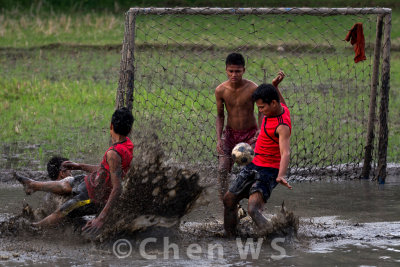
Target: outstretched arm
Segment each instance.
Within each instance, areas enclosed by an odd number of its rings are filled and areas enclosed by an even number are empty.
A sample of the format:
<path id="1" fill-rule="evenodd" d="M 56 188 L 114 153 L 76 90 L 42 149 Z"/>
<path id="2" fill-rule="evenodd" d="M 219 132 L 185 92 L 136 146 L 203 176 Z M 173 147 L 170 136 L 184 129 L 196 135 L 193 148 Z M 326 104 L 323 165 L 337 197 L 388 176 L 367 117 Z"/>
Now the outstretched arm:
<path id="1" fill-rule="evenodd" d="M 217 110 L 216 126 L 217 142 L 217 152 L 221 154 L 223 154 L 222 142 L 221 140 L 224 123 L 224 103 L 223 99 L 221 95 L 221 91 L 217 88 L 215 91 L 216 102 Z"/>
<path id="2" fill-rule="evenodd" d="M 282 71 L 279 71 L 277 77 L 274 78 L 272 82 L 272 84 L 277 90 L 279 96 L 280 102 L 286 105 L 285 101 L 278 87 L 279 83 L 284 79 L 285 75 L 286 74 Z"/>
<path id="3" fill-rule="evenodd" d="M 110 212 L 114 207 L 121 194 L 122 190 L 122 177 L 121 158 L 118 153 L 112 150 L 109 150 L 106 155 L 107 159 L 110 169 L 110 177 L 112 185 L 112 189 L 109 197 L 104 207 L 99 216 L 92 220 L 87 223 L 82 229 L 84 231 L 91 234 L 97 234 L 99 230 L 103 227 L 105 221 Z"/>
<path id="4" fill-rule="evenodd" d="M 91 173 L 97 171 L 99 167 L 99 165 L 92 165 L 80 163 L 76 163 L 71 161 L 64 161 L 61 166 L 62 168 L 62 170 L 82 170 Z"/>
<path id="5" fill-rule="evenodd" d="M 277 131 L 279 135 L 279 146 L 281 157 L 280 165 L 279 170 L 278 176 L 276 179 L 277 182 L 289 188 L 289 189 L 293 189 L 292 188 L 288 183 L 285 178 L 289 163 L 290 159 L 290 130 L 288 126 L 284 125 L 279 125 Z"/>

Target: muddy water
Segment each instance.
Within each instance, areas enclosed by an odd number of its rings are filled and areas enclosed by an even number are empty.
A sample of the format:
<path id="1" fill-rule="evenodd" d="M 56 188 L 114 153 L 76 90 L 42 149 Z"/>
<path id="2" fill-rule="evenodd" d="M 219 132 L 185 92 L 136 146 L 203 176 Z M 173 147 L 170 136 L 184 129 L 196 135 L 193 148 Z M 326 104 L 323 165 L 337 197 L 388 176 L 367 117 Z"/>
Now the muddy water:
<path id="1" fill-rule="evenodd" d="M 266 207 L 266 213 L 278 213 L 282 202 L 300 218 L 300 225 L 297 238 L 256 240 L 252 243 L 246 239 L 238 240 L 222 238 L 215 234 L 222 228 L 222 207 L 213 189 L 209 193 L 210 202 L 199 206 L 183 218 L 179 229 L 166 231 L 161 230 L 151 231 L 127 238 L 132 249 L 129 254 L 128 244 L 122 244 L 119 248 L 119 256 L 128 256 L 120 259 L 115 254 L 113 248 L 114 241 L 100 245 L 88 242 L 68 231 L 60 230 L 54 234 L 38 238 L 34 236 L 0 238 L 0 265 L 17 266 L 29 265 L 42 266 L 49 264 L 63 266 L 91 264 L 97 266 L 109 265 L 114 266 L 132 265 L 139 266 L 186 266 L 190 265 L 211 266 L 227 265 L 236 266 L 264 266 L 268 264 L 276 266 L 320 266 L 324 265 L 355 266 L 400 266 L 400 177 L 389 177 L 386 185 L 380 186 L 368 181 L 363 181 L 304 183 L 294 183 L 292 192 L 282 187 L 277 187 Z M 5 187 L 0 188 L 0 221 L 11 214 L 19 212 L 23 198 L 30 203 L 35 203 L 44 195 L 25 196 L 19 186 Z M 246 253 L 241 251 L 247 243 L 255 248 L 252 255 L 251 250 Z M 246 207 L 246 201 L 241 204 Z"/>

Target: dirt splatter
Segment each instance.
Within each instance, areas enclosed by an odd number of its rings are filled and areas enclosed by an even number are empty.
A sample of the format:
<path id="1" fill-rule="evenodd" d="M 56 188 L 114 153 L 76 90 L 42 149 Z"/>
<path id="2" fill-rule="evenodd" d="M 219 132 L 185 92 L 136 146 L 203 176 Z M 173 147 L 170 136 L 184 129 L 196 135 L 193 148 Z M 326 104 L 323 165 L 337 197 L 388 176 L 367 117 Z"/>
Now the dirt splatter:
<path id="1" fill-rule="evenodd" d="M 197 172 L 181 166 L 175 166 L 166 163 L 163 150 L 156 134 L 143 136 L 138 134 L 135 138 L 142 141 L 134 142 L 138 144 L 135 148 L 137 151 L 134 164 L 125 178 L 123 186 L 124 189 L 116 208 L 113 210 L 107 225 L 100 236 L 101 239 L 109 237 L 120 232 L 126 232 L 131 233 L 151 227 L 156 226 L 170 227 L 178 223 L 180 218 L 190 211 L 203 189 L 199 184 L 200 177 Z M 152 140 L 150 143 L 143 140 Z"/>
<path id="2" fill-rule="evenodd" d="M 179 229 L 182 233 L 206 237 L 223 236 L 223 223 L 218 221 L 196 224 L 179 224 L 181 218 L 192 210 L 194 206 L 204 202 L 204 195 L 207 191 L 200 183 L 200 171 L 194 168 L 175 163 L 165 157 L 161 144 L 156 134 L 142 131 L 144 132 L 134 134 L 135 152 L 134 162 L 123 182 L 123 191 L 120 199 L 111 213 L 102 231 L 94 240 L 106 241 L 122 234 L 129 235 L 151 228 L 160 228 Z M 44 208 L 34 210 L 26 203 L 22 213 L 0 224 L 1 235 L 37 234 L 41 231 L 31 226 L 31 221 L 38 221 L 50 213 Z M 282 209 L 278 214 L 269 217 L 272 226 L 262 236 L 288 235 L 295 236 L 297 232 L 299 221 L 296 216 L 282 205 Z M 259 237 L 260 235 L 254 227 L 254 223 L 248 216 L 240 221 L 239 229 L 239 237 Z M 72 223 L 81 225 L 85 222 L 80 220 Z M 79 227 L 74 228 L 79 231 Z"/>
<path id="3" fill-rule="evenodd" d="M 284 236 L 290 238 L 296 238 L 299 226 L 299 219 L 292 211 L 288 211 L 283 202 L 280 212 L 274 215 L 268 216 L 268 219 L 272 226 L 261 234 L 256 228 L 252 219 L 248 216 L 241 219 L 238 225 L 237 232 L 238 236 L 244 238 L 255 238 L 262 237 L 268 239 L 278 236 Z M 198 237 L 224 237 L 223 222 L 216 220 L 211 221 L 202 223 L 188 222 L 182 223 L 180 226 L 180 231 Z"/>
<path id="4" fill-rule="evenodd" d="M 39 233 L 39 229 L 31 226 L 32 221 L 35 220 L 35 216 L 34 212 L 30 206 L 25 202 L 22 210 L 20 214 L 10 218 L 6 221 L 0 222 L 0 237 L 11 236 L 24 236 L 29 235 L 31 236 Z"/>

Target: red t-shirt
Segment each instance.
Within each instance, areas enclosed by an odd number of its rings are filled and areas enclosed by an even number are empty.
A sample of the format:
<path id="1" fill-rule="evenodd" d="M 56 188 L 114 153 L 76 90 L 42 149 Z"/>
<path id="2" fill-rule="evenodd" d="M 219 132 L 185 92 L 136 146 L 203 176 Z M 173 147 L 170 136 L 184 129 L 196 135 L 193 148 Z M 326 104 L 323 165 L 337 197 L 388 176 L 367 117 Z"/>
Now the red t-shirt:
<path id="1" fill-rule="evenodd" d="M 117 152 L 121 158 L 122 172 L 123 170 L 122 177 L 123 178 L 129 169 L 133 156 L 133 150 L 134 146 L 130 139 L 126 136 L 126 140 L 118 143 L 113 144 L 110 148 L 106 151 L 100 166 L 99 170 L 90 174 L 85 177 L 85 181 L 88 193 L 91 200 L 96 203 L 105 204 L 108 199 L 112 189 L 112 185 L 110 177 L 110 169 L 109 165 L 107 161 L 106 155 L 109 150 L 113 150 Z"/>
<path id="2" fill-rule="evenodd" d="M 279 169 L 281 157 L 280 153 L 279 144 L 279 137 L 276 131 L 279 125 L 287 125 L 291 132 L 291 128 L 290 112 L 288 108 L 285 104 L 281 103 L 281 105 L 284 109 L 283 113 L 278 116 L 274 117 L 268 117 L 264 116 L 259 136 L 258 136 L 255 147 L 255 156 L 252 162 L 257 166 L 268 167 Z"/>

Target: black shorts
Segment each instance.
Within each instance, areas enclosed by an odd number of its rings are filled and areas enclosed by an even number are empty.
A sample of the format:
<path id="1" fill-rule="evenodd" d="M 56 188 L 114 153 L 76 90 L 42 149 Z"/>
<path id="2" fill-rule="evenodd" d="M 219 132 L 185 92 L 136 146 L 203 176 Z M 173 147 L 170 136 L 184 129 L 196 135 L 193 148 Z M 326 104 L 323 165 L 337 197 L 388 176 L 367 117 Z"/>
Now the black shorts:
<path id="1" fill-rule="evenodd" d="M 69 182 L 72 188 L 72 198 L 67 201 L 60 207 L 60 211 L 62 212 L 63 216 L 67 216 L 72 218 L 85 216 L 86 215 L 94 215 L 98 213 L 101 209 L 100 205 L 95 204 L 91 201 L 89 197 L 84 179 L 85 175 L 80 175 L 73 177 Z"/>
<path id="2" fill-rule="evenodd" d="M 263 167 L 257 166 L 252 163 L 250 163 L 242 169 L 236 177 L 236 178 L 230 186 L 229 191 L 230 192 L 238 196 L 245 198 L 249 198 L 250 195 L 256 192 L 262 193 L 263 199 L 266 203 L 277 184 L 276 179 L 280 170 L 275 168 Z"/>

